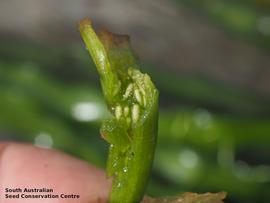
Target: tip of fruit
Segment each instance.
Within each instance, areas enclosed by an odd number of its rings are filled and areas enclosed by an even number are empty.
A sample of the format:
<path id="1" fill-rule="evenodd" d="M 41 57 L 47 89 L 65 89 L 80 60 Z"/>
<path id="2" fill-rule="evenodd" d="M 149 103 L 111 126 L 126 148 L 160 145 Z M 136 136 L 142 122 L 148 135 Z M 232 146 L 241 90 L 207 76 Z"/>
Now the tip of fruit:
<path id="1" fill-rule="evenodd" d="M 90 18 L 85 18 L 81 20 L 80 20 L 78 24 L 79 24 L 79 28 L 80 30 L 88 26 L 91 26 L 92 24 L 92 20 L 91 22 Z"/>

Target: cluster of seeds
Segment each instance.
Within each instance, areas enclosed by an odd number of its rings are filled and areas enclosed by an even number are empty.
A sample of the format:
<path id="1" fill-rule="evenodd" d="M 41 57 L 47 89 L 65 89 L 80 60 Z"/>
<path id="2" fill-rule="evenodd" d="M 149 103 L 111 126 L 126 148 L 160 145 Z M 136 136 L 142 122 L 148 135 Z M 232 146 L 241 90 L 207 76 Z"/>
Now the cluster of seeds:
<path id="1" fill-rule="evenodd" d="M 116 105 L 114 113 L 117 120 L 119 120 L 123 115 L 129 126 L 132 121 L 132 123 L 136 123 L 139 119 L 140 115 L 140 109 L 146 107 L 146 103 L 147 103 L 145 90 L 139 85 L 134 82 L 129 84 L 128 84 L 123 94 L 123 99 L 124 103 L 129 103 L 124 101 L 126 101 L 130 99 L 132 100 L 132 105 L 131 107 L 126 104 L 124 105 Z"/>

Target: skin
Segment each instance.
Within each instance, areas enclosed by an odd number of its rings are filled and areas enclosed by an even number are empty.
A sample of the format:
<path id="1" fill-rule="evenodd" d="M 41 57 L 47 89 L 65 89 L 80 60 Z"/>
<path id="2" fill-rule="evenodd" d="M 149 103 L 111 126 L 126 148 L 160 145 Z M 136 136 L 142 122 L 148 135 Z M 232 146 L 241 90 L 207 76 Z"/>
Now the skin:
<path id="1" fill-rule="evenodd" d="M 38 202 L 55 203 L 66 203 L 70 202 L 77 203 L 99 203 L 106 202 L 111 188 L 111 180 L 106 178 L 106 173 L 84 161 L 75 158 L 58 151 L 49 149 L 45 149 L 25 144 L 0 142 L 0 203 L 16 203 L 37 202 L 37 200 L 33 199 L 32 200 L 14 199 L 8 200 L 3 198 L 2 194 L 6 187 L 13 188 L 51 188 L 54 190 L 54 194 L 59 194 L 63 193 L 68 194 L 76 194 L 80 195 L 80 199 L 53 199 L 39 200 Z"/>

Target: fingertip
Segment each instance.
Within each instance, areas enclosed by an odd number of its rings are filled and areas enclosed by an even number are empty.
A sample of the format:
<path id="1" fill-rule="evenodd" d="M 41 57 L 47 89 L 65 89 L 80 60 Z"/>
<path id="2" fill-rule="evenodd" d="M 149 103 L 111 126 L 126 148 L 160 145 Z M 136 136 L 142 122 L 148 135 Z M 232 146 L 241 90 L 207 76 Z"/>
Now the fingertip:
<path id="1" fill-rule="evenodd" d="M 0 158 L 1 163 L 0 168 L 0 185 L 5 186 L 36 188 L 42 187 L 52 188 L 55 193 L 74 194 L 78 194 L 81 198 L 77 201 L 72 202 L 106 202 L 107 200 L 111 185 L 111 180 L 106 178 L 106 175 L 104 171 L 86 162 L 65 154 L 56 150 L 44 149 L 30 145 L 15 143 L 0 143 Z M 50 203 L 55 201 L 51 200 Z"/>

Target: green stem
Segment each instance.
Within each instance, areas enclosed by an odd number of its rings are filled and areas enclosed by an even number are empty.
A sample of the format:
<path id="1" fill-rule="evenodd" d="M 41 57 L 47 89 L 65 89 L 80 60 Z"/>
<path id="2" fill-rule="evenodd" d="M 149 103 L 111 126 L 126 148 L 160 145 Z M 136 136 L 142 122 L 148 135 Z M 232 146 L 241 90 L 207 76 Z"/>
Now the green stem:
<path id="1" fill-rule="evenodd" d="M 109 142 L 110 146 L 107 164 L 107 175 L 113 177 L 113 183 L 110 198 L 110 203 L 130 203 L 139 202 L 143 197 L 150 173 L 155 149 L 158 121 L 158 92 L 148 75 L 141 73 L 138 69 L 139 65 L 130 46 L 128 35 L 116 35 L 104 30 L 97 36 L 92 28 L 90 19 L 83 19 L 79 25 L 79 29 L 89 52 L 93 59 L 99 74 L 104 95 L 107 102 L 108 108 L 112 115 L 112 117 L 104 121 L 101 128 L 101 134 L 104 139 Z"/>

